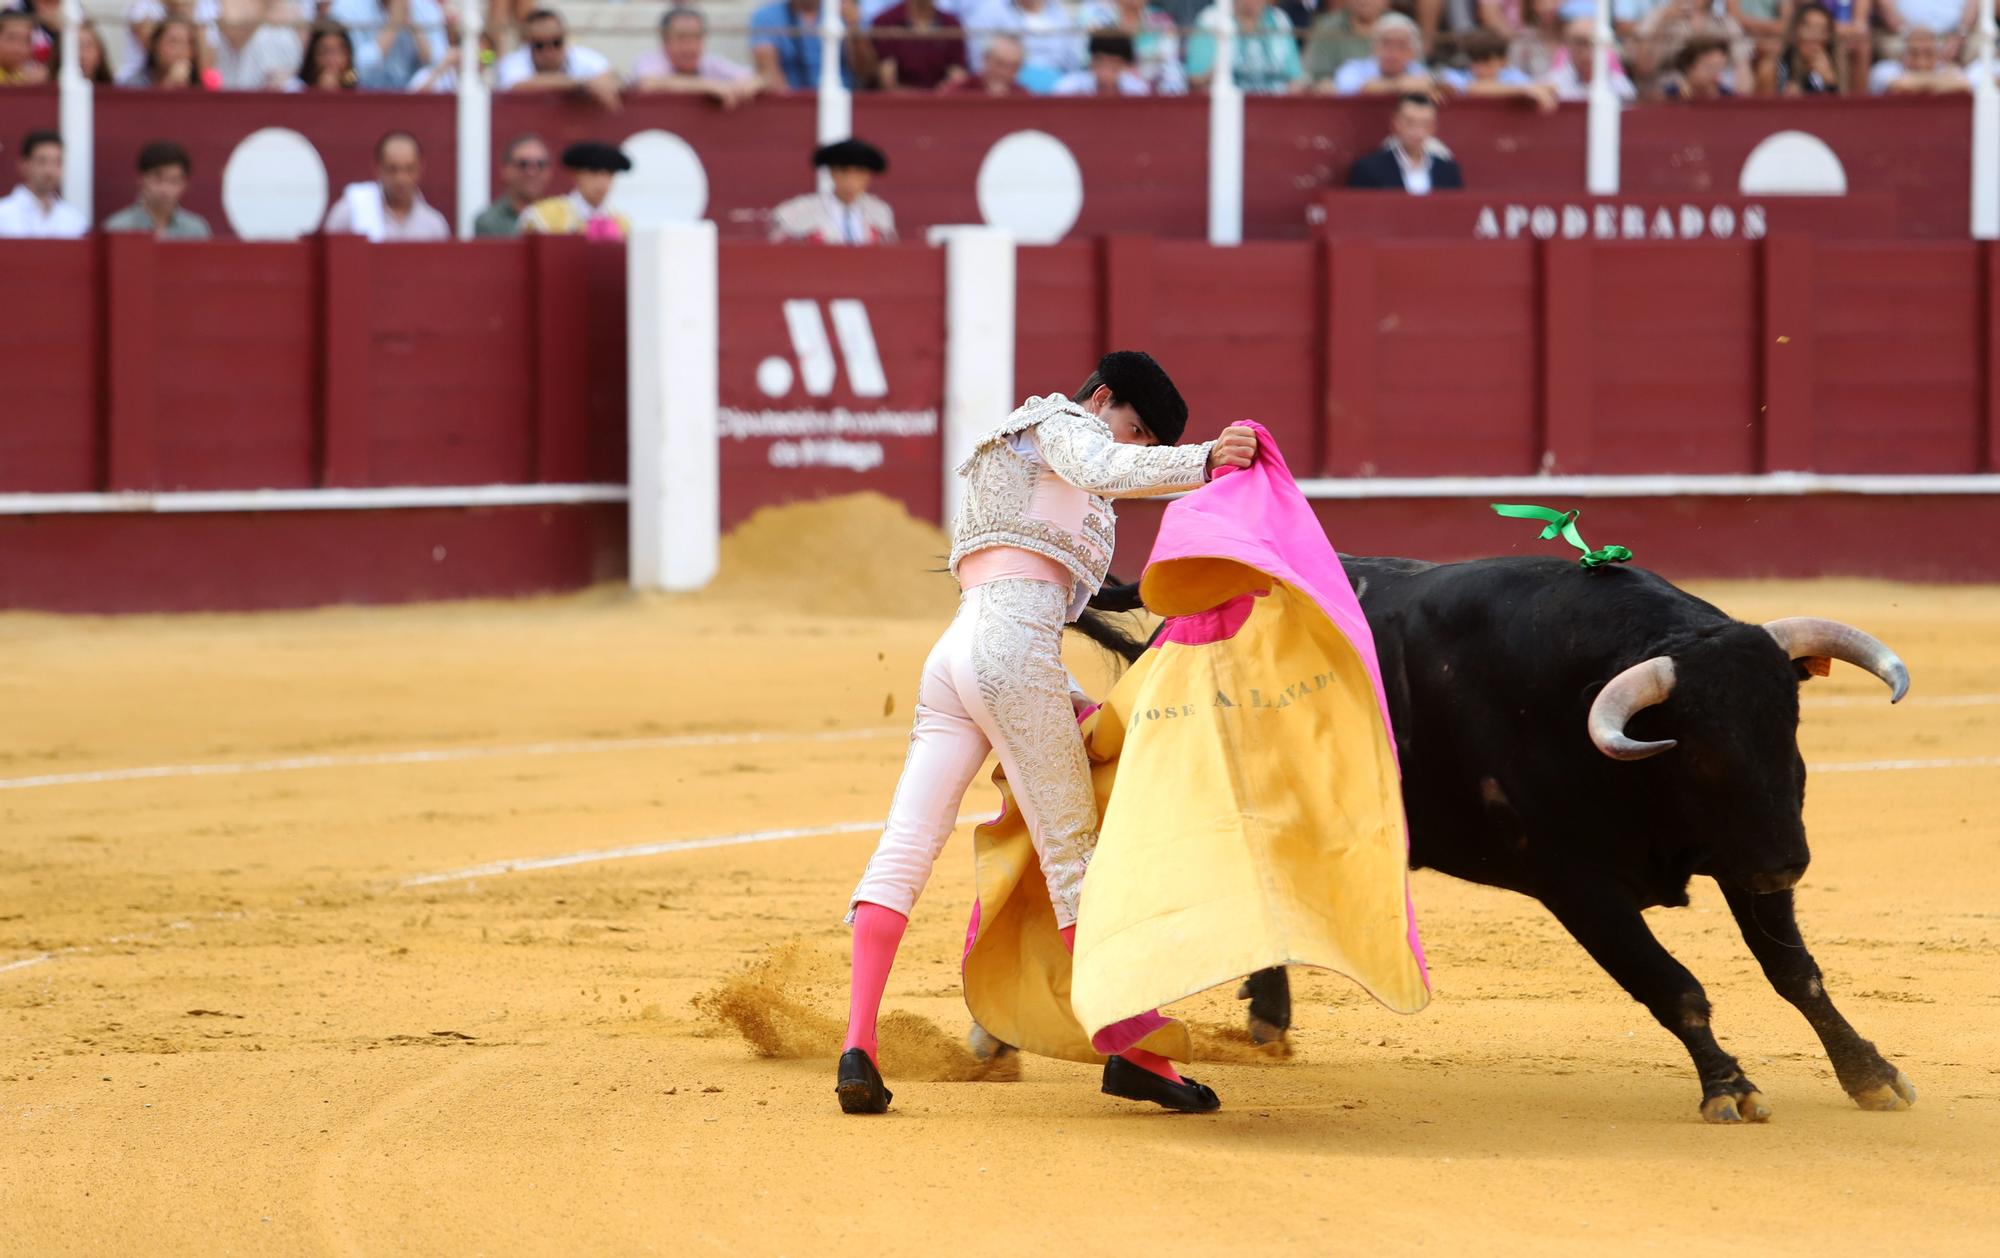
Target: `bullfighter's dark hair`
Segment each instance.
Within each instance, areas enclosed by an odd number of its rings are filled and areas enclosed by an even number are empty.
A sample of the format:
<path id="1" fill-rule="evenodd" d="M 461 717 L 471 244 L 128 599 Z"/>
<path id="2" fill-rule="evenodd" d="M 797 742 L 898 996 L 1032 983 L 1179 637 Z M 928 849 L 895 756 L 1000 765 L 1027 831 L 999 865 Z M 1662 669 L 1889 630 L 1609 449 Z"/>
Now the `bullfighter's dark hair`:
<path id="1" fill-rule="evenodd" d="M 1085 402 L 1101 387 L 1110 388 L 1114 401 L 1130 405 L 1158 441 L 1165 445 L 1177 444 L 1185 431 L 1188 407 L 1165 370 L 1150 355 L 1141 351 L 1119 350 L 1104 355 L 1097 367 L 1071 397 L 1078 405 Z"/>

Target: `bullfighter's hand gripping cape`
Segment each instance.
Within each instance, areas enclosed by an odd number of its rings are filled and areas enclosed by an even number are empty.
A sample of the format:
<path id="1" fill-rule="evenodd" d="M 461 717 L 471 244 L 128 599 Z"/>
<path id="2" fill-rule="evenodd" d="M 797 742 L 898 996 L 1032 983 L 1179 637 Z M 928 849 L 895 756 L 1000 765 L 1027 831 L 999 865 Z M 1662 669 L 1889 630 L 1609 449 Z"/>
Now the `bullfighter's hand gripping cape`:
<path id="1" fill-rule="evenodd" d="M 1347 974 L 1393 1011 L 1415 1012 L 1430 998 L 1426 968 L 1407 890 L 1407 838 L 1390 719 L 1371 633 L 1336 555 L 1267 433 L 1260 429 L 1258 458 L 1249 470 L 1230 470 L 1168 507 L 1140 588 L 1147 607 L 1168 618 L 1160 639 L 1123 677 L 1083 729 L 1102 817 L 1099 843 L 1084 882 L 1073 963 L 1059 935 L 1023 819 L 999 770 L 1005 810 L 975 832 L 978 895 L 964 958 L 965 998 L 974 1017 L 999 1039 L 1040 1054 L 1082 1061 L 1102 1060 L 1092 1037 L 1116 1022 L 1269 966 L 1308 965 Z M 1185 1061 L 1191 1054 L 1186 1027 L 1171 1021 L 1142 1042 L 1145 1048 Z"/>

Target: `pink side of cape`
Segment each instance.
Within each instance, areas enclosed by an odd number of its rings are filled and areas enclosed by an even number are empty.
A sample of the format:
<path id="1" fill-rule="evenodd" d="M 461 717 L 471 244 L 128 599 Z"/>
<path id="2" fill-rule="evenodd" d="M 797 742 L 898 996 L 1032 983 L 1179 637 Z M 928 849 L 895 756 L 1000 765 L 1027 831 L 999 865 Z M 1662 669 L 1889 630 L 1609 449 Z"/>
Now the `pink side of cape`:
<path id="1" fill-rule="evenodd" d="M 1168 505 L 1147 565 L 1188 558 L 1222 558 L 1237 561 L 1283 581 L 1309 596 L 1355 648 L 1370 678 L 1392 755 L 1396 755 L 1393 728 L 1372 633 L 1337 555 L 1267 429 L 1249 421 L 1258 434 L 1258 452 L 1250 468 L 1222 468 L 1208 485 Z M 1167 620 L 1163 640 L 1194 645 L 1231 638 L 1248 617 L 1253 601 L 1247 595 L 1199 613 Z M 1405 877 L 1407 940 L 1428 984 L 1428 970 Z"/>

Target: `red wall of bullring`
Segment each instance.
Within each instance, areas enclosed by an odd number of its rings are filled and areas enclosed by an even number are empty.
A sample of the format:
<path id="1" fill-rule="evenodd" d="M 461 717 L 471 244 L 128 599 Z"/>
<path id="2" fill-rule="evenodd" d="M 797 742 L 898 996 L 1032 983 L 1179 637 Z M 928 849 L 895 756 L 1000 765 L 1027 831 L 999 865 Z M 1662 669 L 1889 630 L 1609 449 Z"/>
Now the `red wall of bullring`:
<path id="1" fill-rule="evenodd" d="M 1240 416 L 1268 423 L 1298 473 L 1340 477 L 1802 470 L 1949 474 L 2000 471 L 2000 385 L 1990 368 L 2000 327 L 2000 252 L 1985 244 L 1774 239 L 1754 243 L 1267 241 L 1225 251 L 1190 241 L 1119 236 L 1020 251 L 1015 376 L 1020 393 L 1072 389 L 1105 346 L 1146 345 L 1174 371 L 1195 413 L 1195 436 Z M 623 481 L 625 473 L 623 250 L 563 238 L 384 248 L 325 238 L 290 244 L 166 244 L 126 237 L 0 246 L 18 319 L 0 345 L 0 378 L 10 382 L 0 434 L 0 493 Z M 95 610 L 184 609 L 523 592 L 615 578 L 623 568 L 621 512 L 613 506 L 270 513 L 234 515 L 0 515 L 0 605 Z M 724 439 L 726 521 L 771 501 L 873 488 L 937 513 L 944 309 L 942 252 L 918 246 L 850 253 L 730 242 L 722 249 L 722 399 L 726 412 L 933 414 L 931 430 L 862 436 L 880 455 L 865 466 L 776 457 L 771 430 Z M 1679 575 L 1851 572 L 1957 579 L 2000 579 L 1993 548 L 1937 544 L 2000 527 L 2000 497 L 1606 500 L 1591 506 L 1589 536 L 1631 544 L 1649 564 Z M 1343 549 L 1440 557 L 1501 552 L 1533 543 L 1472 501 L 1406 500 L 1322 505 Z M 835 371 L 814 394 L 783 307 L 790 301 L 832 330 L 836 302 L 859 308 L 880 360 L 882 388 L 863 396 L 847 345 L 834 344 Z M 1141 558 L 1154 509 L 1129 508 L 1121 566 Z"/>
<path id="2" fill-rule="evenodd" d="M 1054 136 L 1070 149 L 1084 173 L 1085 197 L 1074 232 L 1084 238 L 1118 231 L 1197 239 L 1205 232 L 1207 105 L 1200 97 L 1115 100 L 1041 98 L 993 100 L 876 94 L 854 100 L 855 131 L 885 148 L 893 165 L 881 186 L 909 239 L 933 224 L 980 222 L 975 176 L 989 147 L 1004 135 L 1029 129 Z M 1971 108 L 1962 97 L 1899 98 L 1741 100 L 1627 110 L 1621 125 L 1621 187 L 1632 197 L 1701 197 L 1734 195 L 1745 159 L 1762 140 L 1782 131 L 1800 131 L 1822 139 L 1839 159 L 1850 194 L 1884 199 L 1894 216 L 1885 235 L 1962 239 L 1969 224 Z M 425 195 L 450 218 L 456 210 L 454 100 L 448 96 L 356 93 L 261 94 L 109 90 L 96 93 L 95 218 L 130 204 L 136 195 L 135 155 L 145 142 L 168 137 L 186 145 L 195 165 L 187 205 L 226 231 L 221 194 L 223 167 L 237 144 L 260 127 L 287 127 L 311 141 L 326 165 L 330 191 L 372 176 L 371 152 L 377 137 L 393 127 L 417 134 L 426 152 Z M 615 116 L 579 102 L 519 94 L 495 97 L 491 131 L 495 148 L 530 130 L 558 146 L 581 137 L 619 141 L 645 130 L 665 130 L 688 142 L 701 161 L 708 184 L 707 213 L 727 236 L 759 239 L 770 206 L 810 187 L 816 104 L 809 93 L 769 98 L 733 111 L 690 97 L 631 96 Z M 1389 107 L 1376 100 L 1313 98 L 1250 98 L 1246 103 L 1244 230 L 1251 239 L 1298 239 L 1308 234 L 1307 211 L 1318 190 L 1340 182 L 1352 160 L 1382 144 Z M 1508 102 L 1461 101 L 1447 108 L 1441 126 L 1476 195 L 1509 199 L 1574 197 L 1584 190 L 1584 107 L 1570 104 L 1549 115 Z M 0 141 L 11 148 L 30 127 L 56 125 L 57 95 L 52 87 L 0 93 Z"/>

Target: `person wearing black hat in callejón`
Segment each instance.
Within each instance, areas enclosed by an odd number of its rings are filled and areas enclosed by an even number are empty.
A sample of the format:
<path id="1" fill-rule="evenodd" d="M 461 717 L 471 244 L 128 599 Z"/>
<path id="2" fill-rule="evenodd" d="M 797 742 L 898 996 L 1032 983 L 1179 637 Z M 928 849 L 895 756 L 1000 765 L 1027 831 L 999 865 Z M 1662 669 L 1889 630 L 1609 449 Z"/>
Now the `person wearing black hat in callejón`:
<path id="1" fill-rule="evenodd" d="M 1061 661 L 1061 633 L 1104 583 L 1114 547 L 1113 499 L 1195 489 L 1219 466 L 1249 467 L 1258 447 L 1254 429 L 1231 425 L 1214 441 L 1179 447 L 1188 409 L 1166 372 L 1144 352 L 1108 353 L 1074 394 L 1029 398 L 1000 425 L 980 437 L 957 472 L 964 482 L 949 565 L 963 592 L 957 615 L 927 658 L 918 690 L 913 735 L 885 828 L 849 905 L 854 934 L 849 1026 L 836 1082 L 840 1104 L 847 1113 L 884 1113 L 891 1099 L 876 1063 L 876 1023 L 888 975 L 910 913 L 955 824 L 964 795 L 990 751 L 996 751 L 1032 839 L 1058 927 L 1071 947 L 1084 872 L 1097 840 L 1098 813 L 1077 714 L 1091 705 Z M 1212 1090 L 1179 1075 L 1168 1060 L 1136 1045 L 1165 1021 L 1155 1014 L 1126 1020 L 1104 1074 L 1103 1091 L 1181 1111 L 1206 1112 L 1220 1106 Z"/>
<path id="2" fill-rule="evenodd" d="M 783 202 L 772 211 L 770 238 L 774 241 L 809 241 L 840 245 L 863 245 L 895 243 L 897 239 L 893 213 L 888 204 L 868 191 L 874 176 L 886 173 L 887 161 L 880 149 L 856 138 L 823 145 L 814 151 L 813 166 L 829 168 L 831 188 L 828 192 L 803 194 Z"/>
<path id="3" fill-rule="evenodd" d="M 615 174 L 630 170 L 633 165 L 617 146 L 592 140 L 572 144 L 563 151 L 562 163 L 572 174 L 574 187 L 567 195 L 542 199 L 527 208 L 520 216 L 519 231 L 524 234 L 583 235 L 592 240 L 624 240 L 630 233 L 629 219 L 606 205 Z"/>

